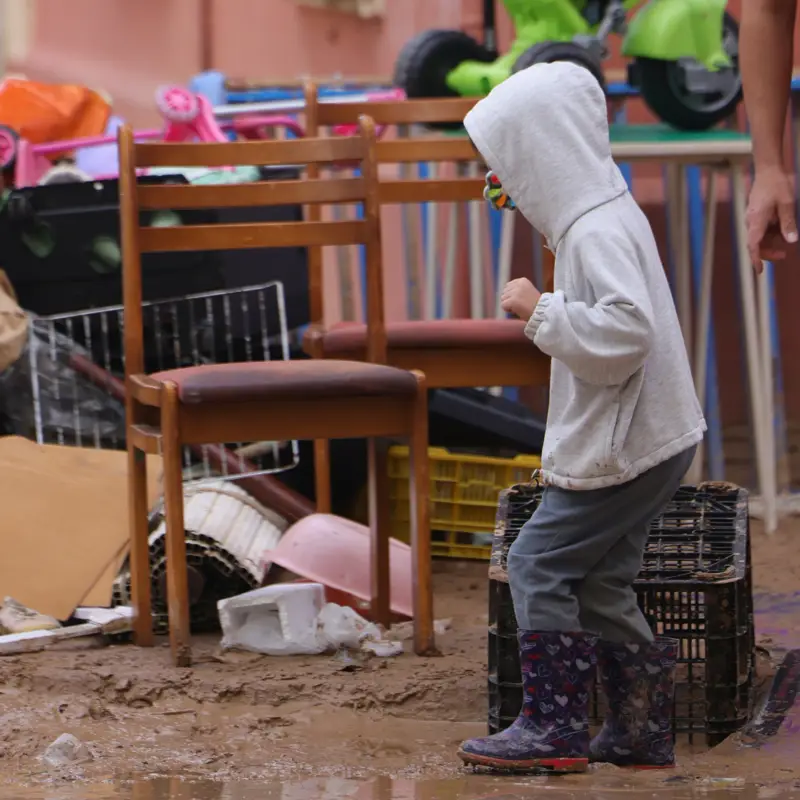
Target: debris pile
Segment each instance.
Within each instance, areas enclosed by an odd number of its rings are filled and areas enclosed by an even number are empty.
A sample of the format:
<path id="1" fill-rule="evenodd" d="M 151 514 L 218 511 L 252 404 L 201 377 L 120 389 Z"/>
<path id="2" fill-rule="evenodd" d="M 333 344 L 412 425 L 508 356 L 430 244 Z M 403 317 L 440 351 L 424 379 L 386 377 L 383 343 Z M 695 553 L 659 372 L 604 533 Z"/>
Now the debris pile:
<path id="1" fill-rule="evenodd" d="M 365 620 L 351 608 L 325 602 L 325 587 L 317 583 L 289 583 L 264 587 L 218 602 L 219 617 L 223 633 L 222 644 L 223 649 L 241 649 L 268 655 L 309 655 L 342 650 L 359 650 L 379 656 L 396 656 L 403 652 L 402 642 L 388 641 L 378 626 Z"/>
<path id="2" fill-rule="evenodd" d="M 218 631 L 217 603 L 221 600 L 261 586 L 266 578 L 268 566 L 263 555 L 275 547 L 287 526 L 286 521 L 257 502 L 243 489 L 231 481 L 218 480 L 186 485 L 184 493 L 186 540 L 192 624 L 194 632 Z M 159 502 L 152 516 L 154 528 L 149 538 L 153 617 L 156 631 L 163 634 L 167 629 L 166 542 L 166 528 L 163 516 L 163 505 Z M 130 573 L 126 563 L 114 583 L 114 605 L 130 605 Z"/>

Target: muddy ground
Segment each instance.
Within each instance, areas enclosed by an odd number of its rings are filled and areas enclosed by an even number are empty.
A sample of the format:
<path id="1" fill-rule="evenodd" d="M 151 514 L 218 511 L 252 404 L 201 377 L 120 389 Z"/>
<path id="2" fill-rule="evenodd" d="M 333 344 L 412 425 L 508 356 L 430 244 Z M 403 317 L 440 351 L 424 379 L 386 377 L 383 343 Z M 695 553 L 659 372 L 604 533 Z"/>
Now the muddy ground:
<path id="1" fill-rule="evenodd" d="M 452 563 L 438 566 L 436 578 L 436 618 L 452 620 L 450 629 L 438 639 L 443 657 L 422 659 L 409 655 L 390 660 L 374 659 L 354 671 L 332 657 L 268 658 L 245 653 L 220 653 L 215 638 L 198 638 L 195 649 L 196 665 L 189 670 L 171 668 L 166 644 L 146 651 L 123 645 L 91 650 L 64 650 L 0 659 L 0 783 L 17 785 L 64 780 L 122 780 L 149 775 L 246 780 L 332 776 L 366 778 L 384 774 L 404 778 L 449 778 L 463 774 L 453 752 L 463 738 L 484 733 L 486 722 L 486 565 Z M 713 753 L 681 752 L 681 766 L 673 780 L 706 780 L 713 776 L 740 777 L 764 785 L 800 783 L 800 747 L 782 739 L 777 753 L 742 751 L 729 742 Z M 779 534 L 767 540 L 756 522 L 753 537 L 754 573 L 757 596 L 791 598 L 798 587 L 800 519 L 787 521 Z M 94 760 L 68 770 L 47 768 L 39 758 L 46 745 L 67 731 L 87 744 Z M 781 619 L 762 616 L 758 624 L 768 630 L 762 641 L 776 652 L 792 646 L 792 628 L 800 640 L 800 615 L 784 605 Z M 663 783 L 664 773 L 650 773 L 635 777 L 640 784 Z M 584 780 L 606 780 L 608 768 Z"/>

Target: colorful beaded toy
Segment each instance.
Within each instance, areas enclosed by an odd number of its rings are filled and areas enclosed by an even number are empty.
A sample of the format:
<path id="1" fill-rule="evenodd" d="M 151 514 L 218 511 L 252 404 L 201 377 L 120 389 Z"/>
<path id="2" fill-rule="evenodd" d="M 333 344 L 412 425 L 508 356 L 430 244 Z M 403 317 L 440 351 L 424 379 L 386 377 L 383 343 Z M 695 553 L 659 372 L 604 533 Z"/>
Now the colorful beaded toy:
<path id="1" fill-rule="evenodd" d="M 484 190 L 484 197 L 495 210 L 515 210 L 516 206 L 514 202 L 504 190 L 500 181 L 493 171 L 489 171 L 486 176 L 486 186 Z"/>

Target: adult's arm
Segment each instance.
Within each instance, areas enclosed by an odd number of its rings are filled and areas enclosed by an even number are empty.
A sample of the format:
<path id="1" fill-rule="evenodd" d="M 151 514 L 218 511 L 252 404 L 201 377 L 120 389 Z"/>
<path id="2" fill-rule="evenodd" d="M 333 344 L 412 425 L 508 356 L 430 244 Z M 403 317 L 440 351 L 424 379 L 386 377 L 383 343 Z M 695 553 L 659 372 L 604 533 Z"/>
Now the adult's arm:
<path id="1" fill-rule="evenodd" d="M 792 75 L 794 28 L 797 0 L 743 0 L 740 32 L 740 68 L 743 76 L 745 101 L 754 145 L 755 179 L 749 199 L 746 219 L 748 252 L 756 270 L 761 271 L 764 260 L 785 260 L 790 245 L 798 241 L 793 180 L 783 156 L 783 142 Z"/>
<path id="2" fill-rule="evenodd" d="M 784 169 L 783 143 L 793 66 L 793 35 L 798 0 L 743 0 L 740 27 L 740 66 L 754 149 L 754 158 L 757 170 Z"/>

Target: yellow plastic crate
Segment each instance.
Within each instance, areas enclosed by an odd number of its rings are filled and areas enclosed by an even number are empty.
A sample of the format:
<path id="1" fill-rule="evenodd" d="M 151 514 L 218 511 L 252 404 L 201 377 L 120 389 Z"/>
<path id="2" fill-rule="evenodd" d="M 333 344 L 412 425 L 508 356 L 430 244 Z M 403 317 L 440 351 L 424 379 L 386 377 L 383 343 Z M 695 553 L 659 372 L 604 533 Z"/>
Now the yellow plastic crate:
<path id="1" fill-rule="evenodd" d="M 539 456 L 520 455 L 512 459 L 450 453 L 447 449 L 431 447 L 428 452 L 430 464 L 430 490 L 432 549 L 433 555 L 454 558 L 489 559 L 499 492 L 515 484 L 528 482 L 534 470 L 541 467 Z M 389 466 L 392 536 L 402 541 L 409 542 L 409 449 L 403 446 L 395 446 L 389 449 Z"/>

